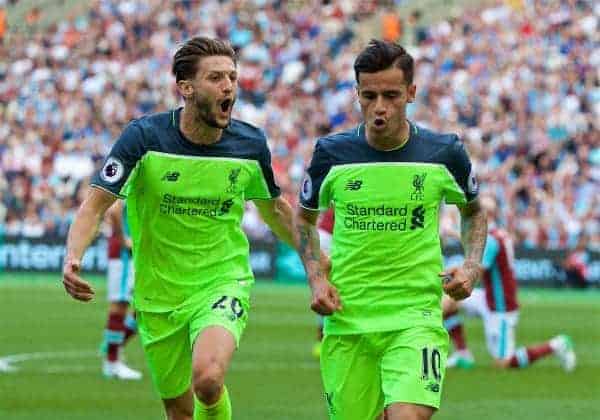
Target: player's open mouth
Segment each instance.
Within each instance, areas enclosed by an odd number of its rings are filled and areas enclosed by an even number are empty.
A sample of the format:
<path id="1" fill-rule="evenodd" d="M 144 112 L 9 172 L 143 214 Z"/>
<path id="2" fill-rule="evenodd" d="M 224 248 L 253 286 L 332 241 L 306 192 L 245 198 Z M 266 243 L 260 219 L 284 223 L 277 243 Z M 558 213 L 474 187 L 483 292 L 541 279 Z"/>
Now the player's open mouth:
<path id="1" fill-rule="evenodd" d="M 231 106 L 233 102 L 232 99 L 225 99 L 221 104 L 220 106 L 222 111 L 223 112 L 225 113 L 229 111 Z"/>
<path id="2" fill-rule="evenodd" d="M 384 126 L 386 122 L 385 121 L 383 118 L 377 118 L 374 120 L 374 124 L 375 126 L 380 128 Z"/>

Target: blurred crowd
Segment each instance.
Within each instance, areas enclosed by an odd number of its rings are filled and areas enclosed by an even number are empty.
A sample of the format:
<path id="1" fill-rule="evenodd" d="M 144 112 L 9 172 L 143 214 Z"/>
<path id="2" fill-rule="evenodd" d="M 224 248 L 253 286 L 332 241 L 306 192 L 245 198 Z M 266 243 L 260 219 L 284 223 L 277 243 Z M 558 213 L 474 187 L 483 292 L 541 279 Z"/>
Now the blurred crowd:
<path id="1" fill-rule="evenodd" d="M 383 12 L 377 1 L 334 0 L 319 2 L 262 0 L 246 1 L 189 0 L 179 2 L 95 0 L 87 13 L 71 17 L 40 32 L 9 34 L 0 45 L 0 75 L 0 222 L 6 234 L 38 237 L 47 234 L 65 234 L 84 193 L 86 179 L 96 169 L 128 120 L 146 113 L 162 111 L 179 105 L 170 68 L 173 53 L 182 40 L 200 34 L 228 39 L 239 53 L 239 95 L 234 115 L 266 129 L 270 144 L 276 177 L 286 197 L 295 204 L 297 189 L 316 137 L 356 125 L 360 120 L 355 98 L 353 60 L 366 41 L 364 28 L 377 27 Z M 461 15 L 429 26 L 419 23 L 419 14 L 412 14 L 410 21 L 398 16 L 394 34 L 417 59 L 417 102 L 408 108 L 411 120 L 436 130 L 456 132 L 465 140 L 484 191 L 496 195 L 504 224 L 514 233 L 519 244 L 556 249 L 584 245 L 600 249 L 600 73 L 598 26 L 600 7 L 592 1 L 572 0 L 547 2 L 515 1 L 489 8 L 467 11 Z M 263 235 L 267 230 L 251 209 L 244 222 L 251 235 Z M 445 211 L 441 228 L 450 231 L 457 222 L 456 212 Z"/>

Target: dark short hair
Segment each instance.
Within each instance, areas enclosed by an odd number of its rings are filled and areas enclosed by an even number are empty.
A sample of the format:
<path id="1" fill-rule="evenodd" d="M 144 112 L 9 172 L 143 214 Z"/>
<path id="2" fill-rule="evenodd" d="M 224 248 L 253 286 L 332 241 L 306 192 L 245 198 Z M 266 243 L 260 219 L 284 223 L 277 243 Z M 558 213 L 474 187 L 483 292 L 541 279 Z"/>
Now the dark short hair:
<path id="1" fill-rule="evenodd" d="M 373 39 L 369 43 L 360 53 L 357 57 L 354 63 L 354 67 L 356 82 L 359 83 L 359 75 L 361 72 L 368 73 L 373 73 L 385 70 L 393 66 L 402 69 L 406 84 L 412 84 L 414 73 L 414 59 L 402 46 L 396 43 Z"/>
<path id="2" fill-rule="evenodd" d="M 176 52 L 173 59 L 172 72 L 176 79 L 176 81 L 190 79 L 196 75 L 199 59 L 203 57 L 216 56 L 229 56 L 236 64 L 236 55 L 233 49 L 228 43 L 221 40 L 205 37 L 195 37 L 186 41 Z"/>

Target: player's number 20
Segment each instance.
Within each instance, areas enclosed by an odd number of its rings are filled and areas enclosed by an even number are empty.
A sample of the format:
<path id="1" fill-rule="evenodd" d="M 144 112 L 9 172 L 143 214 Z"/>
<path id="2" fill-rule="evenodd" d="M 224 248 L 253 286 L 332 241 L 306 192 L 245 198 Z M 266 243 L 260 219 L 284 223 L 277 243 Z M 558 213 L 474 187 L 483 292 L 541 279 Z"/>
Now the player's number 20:
<path id="1" fill-rule="evenodd" d="M 212 305 L 211 309 L 227 309 L 228 305 L 236 319 L 239 318 L 244 314 L 244 310 L 239 299 L 235 297 L 222 296 Z"/>

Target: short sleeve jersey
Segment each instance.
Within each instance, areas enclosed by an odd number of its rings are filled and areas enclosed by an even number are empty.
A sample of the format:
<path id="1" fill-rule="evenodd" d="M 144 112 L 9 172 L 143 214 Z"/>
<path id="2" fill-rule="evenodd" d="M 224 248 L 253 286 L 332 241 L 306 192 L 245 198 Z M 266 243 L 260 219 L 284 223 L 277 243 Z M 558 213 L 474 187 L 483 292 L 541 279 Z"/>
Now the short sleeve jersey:
<path id="1" fill-rule="evenodd" d="M 150 115 L 129 123 L 107 157 L 102 168 L 92 181 L 94 187 L 100 188 L 126 199 L 129 225 L 131 232 L 136 280 L 134 300 L 137 310 L 161 312 L 172 310 L 181 304 L 220 285 L 253 279 L 249 261 L 249 245 L 241 226 L 245 200 L 260 199 L 271 199 L 279 195 L 279 188 L 275 183 L 265 136 L 258 128 L 234 119 L 224 131 L 220 140 L 212 145 L 200 145 L 189 142 L 179 130 L 180 109 L 168 112 Z"/>
<path id="2" fill-rule="evenodd" d="M 316 210 L 334 208 L 335 222 L 333 231 L 331 280 L 341 295 L 343 310 L 325 318 L 325 332 L 332 334 L 348 334 L 397 330 L 416 325 L 441 326 L 441 281 L 437 274 L 442 270 L 442 258 L 439 234 L 439 209 L 442 202 L 462 205 L 476 198 L 478 187 L 466 151 L 456 135 L 435 133 L 410 123 L 410 137 L 402 148 L 384 152 L 373 148 L 366 141 L 364 124 L 351 130 L 319 139 L 300 191 L 300 202 L 303 207 Z"/>

